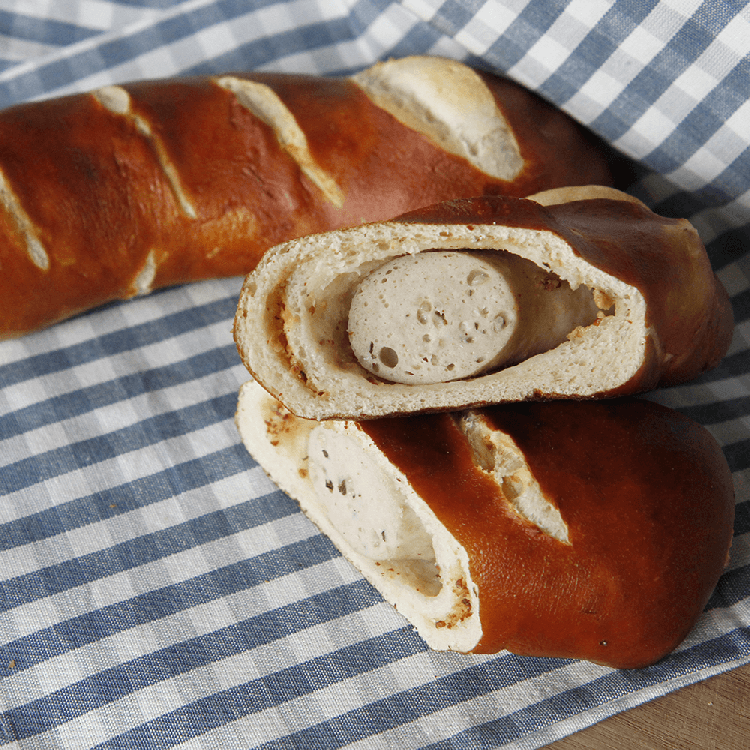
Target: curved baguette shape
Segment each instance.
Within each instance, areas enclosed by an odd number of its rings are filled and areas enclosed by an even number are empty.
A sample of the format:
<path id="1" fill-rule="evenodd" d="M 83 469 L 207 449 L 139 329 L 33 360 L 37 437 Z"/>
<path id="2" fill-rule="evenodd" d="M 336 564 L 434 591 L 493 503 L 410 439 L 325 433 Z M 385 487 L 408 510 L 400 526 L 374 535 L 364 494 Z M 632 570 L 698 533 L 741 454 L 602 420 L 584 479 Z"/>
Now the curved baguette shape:
<path id="1" fill-rule="evenodd" d="M 313 419 L 378 417 L 393 414 L 456 409 L 485 404 L 536 399 L 605 397 L 636 393 L 689 380 L 717 364 L 729 346 L 734 322 L 728 296 L 713 272 L 696 230 L 686 221 L 659 217 L 637 200 L 611 188 L 586 186 L 556 190 L 522 199 L 495 196 L 447 202 L 385 222 L 305 238 L 276 247 L 246 279 L 235 319 L 235 337 L 239 351 L 252 376 L 297 415 Z M 526 335 L 519 324 L 510 359 L 498 368 L 463 379 L 418 384 L 390 381 L 364 368 L 354 354 L 368 351 L 360 339 L 359 319 L 350 319 L 351 300 L 369 277 L 395 258 L 419 257 L 428 251 L 481 252 L 483 257 L 516 257 L 546 276 L 536 281 L 540 296 L 554 296 L 566 304 L 586 295 L 597 314 L 559 333 L 557 344 L 546 350 L 527 346 Z M 535 329 L 551 328 L 561 314 L 547 313 L 531 294 L 517 293 L 517 317 L 531 320 Z M 447 320 L 457 337 L 445 350 L 446 372 L 464 355 L 463 324 Z M 395 368 L 396 347 L 388 343 L 384 357 L 377 331 L 372 333 L 372 353 L 380 357 L 380 366 Z M 416 296 L 423 293 L 433 309 L 439 307 L 438 292 L 415 282 Z M 429 337 L 436 329 L 424 326 Z"/>
<path id="2" fill-rule="evenodd" d="M 302 509 L 341 552 L 414 626 L 432 649 L 493 654 L 503 648 L 522 655 L 584 659 L 618 668 L 644 667 L 676 649 L 696 622 L 727 563 L 733 530 L 734 494 L 731 473 L 719 447 L 706 429 L 676 412 L 650 402 L 626 398 L 600 402 L 573 401 L 505 405 L 455 414 L 432 414 L 380 420 L 318 422 L 295 417 L 252 380 L 240 392 L 236 421 L 245 445 L 275 483 L 299 502 Z"/>
<path id="3" fill-rule="evenodd" d="M 248 274 L 267 249 L 283 241 L 311 233 L 383 219 L 445 199 L 490 193 L 524 195 L 549 187 L 611 181 L 604 152 L 580 126 L 520 86 L 443 58 L 415 57 L 379 65 L 348 79 L 276 74 L 242 74 L 140 82 L 6 109 L 0 117 L 0 338 L 15 337 L 110 301 L 147 293 L 153 289 L 207 278 Z M 420 92 L 423 83 L 434 102 L 428 106 Z M 482 119 L 466 117 L 476 103 Z"/>

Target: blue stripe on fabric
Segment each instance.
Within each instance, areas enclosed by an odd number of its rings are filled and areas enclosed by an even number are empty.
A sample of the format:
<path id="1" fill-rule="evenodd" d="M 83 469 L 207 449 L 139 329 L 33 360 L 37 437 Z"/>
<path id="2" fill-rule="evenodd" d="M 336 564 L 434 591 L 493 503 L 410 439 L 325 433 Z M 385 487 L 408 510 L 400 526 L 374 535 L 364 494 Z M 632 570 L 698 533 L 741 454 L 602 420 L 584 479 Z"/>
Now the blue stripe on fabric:
<path id="1" fill-rule="evenodd" d="M 731 296 L 731 301 L 735 323 L 736 324 L 750 320 L 750 289 L 746 289 Z"/>
<path id="2" fill-rule="evenodd" d="M 236 311 L 238 292 L 214 301 L 165 315 L 155 320 L 131 326 L 92 338 L 83 342 L 33 355 L 13 363 L 0 365 L 0 383 L 7 387 L 57 373 L 101 359 L 105 359 L 150 345 L 160 343 L 217 323 L 232 320 Z"/>
<path id="3" fill-rule="evenodd" d="M 224 509 L 211 512 L 168 528 L 140 536 L 112 546 L 0 582 L 0 612 L 86 584 L 96 580 L 152 563 L 175 554 L 206 544 L 287 516 L 299 509 L 289 502 L 278 502 L 280 493 L 272 493 L 273 502 L 255 499 Z"/>
<path id="4" fill-rule="evenodd" d="M 433 44 L 442 37 L 445 24 L 441 25 L 439 16 L 432 19 L 429 24 L 420 21 L 416 15 L 400 8 L 401 3 L 390 0 L 357 0 L 349 10 L 347 21 L 350 27 L 353 39 L 358 40 L 369 35 L 371 27 L 383 18 L 390 16 L 390 8 L 397 7 L 404 13 L 410 16 L 410 28 L 399 28 L 389 41 L 388 56 L 394 58 L 416 54 L 423 54 L 428 51 Z M 415 47 L 411 47 L 405 44 L 405 39 L 414 34 Z M 427 42 L 428 37 L 431 41 Z"/>
<path id="5" fill-rule="evenodd" d="M 705 612 L 717 609 L 723 610 L 731 608 L 741 602 L 746 602 L 750 597 L 750 565 L 726 571 L 721 577 L 706 606 Z"/>
<path id="6" fill-rule="evenodd" d="M 711 241 L 707 246 L 707 251 L 715 270 L 720 270 L 731 264 L 740 260 L 747 255 L 747 249 L 750 245 L 750 226 L 727 230 Z"/>
<path id="7" fill-rule="evenodd" d="M 142 370 L 125 376 L 49 398 L 7 414 L 0 417 L 0 440 L 8 439 L 42 427 L 76 417 L 115 403 L 180 385 L 229 369 L 241 363 L 237 350 L 233 343 L 206 351 L 186 359 L 155 368 Z"/>
<path id="8" fill-rule="evenodd" d="M 100 34 L 101 30 L 47 18 L 36 18 L 32 16 L 0 9 L 0 34 L 12 39 L 19 39 L 49 46 L 64 47 Z"/>
<path id="9" fill-rule="evenodd" d="M 720 175 L 709 183 L 705 190 L 697 192 L 698 197 L 703 201 L 709 196 L 719 194 L 727 202 L 736 196 L 741 195 L 746 191 L 750 174 L 750 147 L 746 147 Z M 750 100 L 750 59 L 745 65 L 744 75 L 747 79 L 747 90 L 746 95 Z M 727 137 L 730 141 L 738 137 L 730 130 Z M 745 229 L 750 233 L 750 226 L 746 225 Z"/>
<path id="10" fill-rule="evenodd" d="M 389 53 L 393 58 L 405 57 L 412 55 L 421 55 L 428 54 L 434 46 L 441 39 L 441 34 L 426 24 L 415 24 L 399 41 L 390 48 Z"/>
<path id="11" fill-rule="evenodd" d="M 268 63 L 269 59 L 277 58 L 279 49 L 283 49 L 285 56 L 309 52 L 311 48 L 310 39 L 316 40 L 311 49 L 355 41 L 350 25 L 346 19 L 314 23 L 276 34 L 272 38 L 262 37 L 238 46 L 226 53 L 218 55 L 186 69 L 183 75 L 213 75 L 225 73 L 229 71 L 252 71 Z M 332 75 L 343 75 L 353 72 L 347 69 L 330 71 Z"/>
<path id="12" fill-rule="evenodd" d="M 453 37 L 471 21 L 487 0 L 443 0 L 437 13 L 430 21 L 449 37 Z M 379 11 L 393 4 L 387 0 L 381 0 L 377 3 L 371 3 L 377 6 Z"/>
<path id="13" fill-rule="evenodd" d="M 733 473 L 745 470 L 750 468 L 750 437 L 736 442 L 724 447 L 723 450 L 729 466 Z"/>
<path id="14" fill-rule="evenodd" d="M 142 478 L 80 498 L 62 503 L 30 515 L 7 522 L 0 526 L 0 551 L 5 551 L 51 538 L 164 500 L 203 487 L 244 472 L 256 465 L 243 445 L 239 443 L 222 450 L 178 464 Z"/>
<path id="15" fill-rule="evenodd" d="M 115 3 L 109 2 L 108 4 L 131 6 L 137 8 L 141 8 L 166 11 L 174 7 L 180 6 L 185 0 L 115 0 Z"/>
<path id="16" fill-rule="evenodd" d="M 746 502 L 738 503 L 735 507 L 735 535 L 739 534 L 750 533 L 750 501 L 744 501 Z"/>
<path id="17" fill-rule="evenodd" d="M 358 583 L 338 588 L 165 648 L 105 670 L 55 692 L 4 713 L 20 740 L 32 737 L 145 688 L 171 678 L 253 649 L 318 625 L 362 610 L 380 602 L 369 586 Z M 204 699 L 223 706 L 212 722 L 208 716 L 202 716 L 202 732 L 218 720 L 223 723 L 232 718 L 226 694 L 239 694 L 248 711 L 259 711 L 273 706 L 420 651 L 427 648 L 415 634 L 410 639 L 403 629 L 375 638 L 252 681 L 241 689 L 235 689 Z M 162 717 L 148 724 L 150 742 L 143 746 L 131 736 L 127 748 L 148 747 L 153 750 L 164 745 L 155 738 L 152 728 L 165 721 Z M 176 745 L 179 729 L 170 724 L 169 737 Z M 187 709 L 178 709 L 171 716 Z"/>
<path id="18" fill-rule="evenodd" d="M 166 19 L 158 20 L 151 26 L 132 33 L 103 41 L 93 48 L 76 51 L 63 58 L 41 64 L 32 71 L 20 73 L 10 81 L 0 83 L 0 108 L 9 106 L 17 102 L 41 96 L 105 69 L 123 65 L 144 54 L 190 38 L 200 31 L 245 17 L 265 7 L 276 5 L 276 0 L 256 0 L 250 5 L 242 0 L 218 0 L 209 6 L 192 9 Z M 310 47 L 310 36 L 296 36 L 299 42 L 294 42 L 294 35 L 279 34 L 261 41 L 265 52 L 258 60 L 241 54 L 252 47 L 241 48 L 239 56 L 233 54 L 223 59 L 232 58 L 236 64 L 232 69 L 249 70 L 279 55 L 279 49 L 287 52 L 286 43 L 291 40 L 298 47 L 298 51 L 307 51 Z M 315 25 L 320 39 L 330 32 L 331 24 L 323 22 Z M 215 65 L 209 64 L 213 73 L 226 72 Z M 347 30 L 347 24 L 337 26 L 339 31 Z M 345 40 L 350 38 L 352 32 L 348 31 Z"/>
<path id="19" fill-rule="evenodd" d="M 255 750 L 282 750 L 312 748 L 319 750 L 332 750 L 383 733 L 437 712 L 512 686 L 526 680 L 537 678 L 561 668 L 570 662 L 562 659 L 524 658 L 511 655 L 504 655 L 490 662 L 469 668 L 422 685 L 392 695 L 291 735 L 262 744 Z"/>
<path id="20" fill-rule="evenodd" d="M 551 3 L 547 0 L 531 0 L 514 19 L 505 31 L 490 47 L 484 56 L 498 65 L 501 70 L 509 70 L 518 63 L 549 29 L 552 25 L 564 12 L 564 8 Z"/>
<path id="21" fill-rule="evenodd" d="M 719 364 L 713 369 L 703 374 L 691 382 L 691 385 L 707 384 L 726 379 L 746 377 L 750 370 L 750 350 L 741 350 L 741 351 L 725 356 Z"/>
<path id="22" fill-rule="evenodd" d="M 562 106 L 579 91 L 595 72 L 599 70 L 627 36 L 640 26 L 643 20 L 658 5 L 658 0 L 619 0 L 602 17 L 599 21 L 585 36 L 567 58 L 537 90 L 539 94 Z"/>
<path id="23" fill-rule="evenodd" d="M 711 403 L 689 406 L 681 406 L 676 410 L 705 426 L 712 425 L 750 415 L 750 399 L 746 396 Z"/>
<path id="24" fill-rule="evenodd" d="M 629 83 L 627 87 L 606 110 L 588 125 L 601 136 L 611 142 L 617 141 L 659 98 L 679 75 L 702 54 L 714 39 L 713 34 L 700 22 L 706 19 L 702 15 L 700 19 L 689 18 L 644 69 L 639 72 Z M 649 158 L 645 158 L 645 162 L 650 164 Z"/>
<path id="25" fill-rule="evenodd" d="M 130 34 L 103 41 L 94 48 L 82 50 L 67 57 L 38 66 L 33 76 L 26 80 L 26 84 L 41 90 L 28 92 L 27 97 L 38 96 L 99 72 L 103 68 L 113 68 L 126 63 L 140 56 L 164 47 L 179 40 L 188 39 L 200 30 L 216 26 L 247 14 L 257 7 L 249 8 L 245 3 L 218 0 L 210 5 L 188 11 L 176 16 L 156 21 L 153 25 Z M 0 85 L 0 106 L 6 106 L 2 100 L 8 95 Z M 272 3 L 258 0 L 257 8 Z"/>
<path id="26" fill-rule="evenodd" d="M 349 614 L 381 601 L 372 588 L 362 581 L 277 610 L 115 667 L 6 714 L 20 739 L 37 734 L 152 684 L 338 617 Z M 169 747 L 241 717 L 263 710 L 425 649 L 424 645 L 410 629 L 398 633 L 398 655 L 385 648 L 391 659 L 372 661 L 372 654 L 366 652 L 370 641 L 254 681 L 185 706 L 99 746 L 102 750 L 135 747 L 148 738 L 148 748 Z M 269 743 L 262 748 L 293 747 L 337 747 L 385 730 L 563 666 L 568 661 L 504 656 L 489 665 L 482 665 L 383 700 L 297 734 L 292 745 Z M 581 697 L 579 706 L 571 707 L 571 698 L 583 690 L 578 688 L 553 700 L 564 702 L 559 708 L 561 717 L 592 707 Z M 645 670 L 632 670 L 632 685 L 638 690 L 643 684 Z M 723 646 L 712 650 L 720 661 L 737 657 Z M 657 673 L 649 683 L 660 683 L 675 666 L 662 663 L 665 674 Z M 712 663 L 701 645 L 701 665 L 692 665 L 692 669 Z M 334 606 L 341 591 L 346 599 L 346 607 Z M 402 651 L 408 638 L 419 648 Z M 345 651 L 344 666 L 338 661 Z M 359 604 L 351 607 L 352 595 Z"/>
<path id="27" fill-rule="evenodd" d="M 325 563 L 340 555 L 326 536 L 318 535 L 305 540 L 212 570 L 183 582 L 168 585 L 69 619 L 6 644 L 0 650 L 3 660 L 0 666 L 0 675 L 5 676 L 17 673 L 53 658 L 117 634 L 258 586 L 298 572 L 301 568 L 306 569 Z M 293 515 L 298 509 L 294 507 L 279 507 L 276 512 L 286 511 L 286 515 Z M 12 660 L 15 664 L 11 670 L 7 666 Z M 372 597 L 377 597 L 375 590 L 370 588 Z"/>
<path id="28" fill-rule="evenodd" d="M 690 219 L 691 216 L 707 209 L 721 207 L 726 201 L 726 197 L 718 193 L 707 193 L 699 199 L 697 192 L 690 192 L 678 191 L 652 206 L 652 210 L 662 216 L 674 218 L 685 218 Z"/>
<path id="29" fill-rule="evenodd" d="M 472 727 L 450 738 L 425 746 L 423 750 L 481 750 L 501 747 L 523 737 L 547 728 L 574 715 L 602 706 L 615 699 L 658 684 L 679 674 L 685 674 L 707 666 L 720 666 L 747 655 L 747 630 L 740 629 L 708 642 L 671 656 L 652 667 L 635 670 L 619 670 L 580 686 L 565 691 L 489 722 Z M 282 745 L 263 745 L 261 750 L 271 750 Z"/>
<path id="30" fill-rule="evenodd" d="M 299 732 L 258 746 L 255 750 L 283 750 L 313 748 L 317 750 L 333 750 L 398 727 L 439 711 L 489 694 L 524 680 L 542 676 L 572 662 L 561 660 L 521 658 L 510 655 L 391 696 Z M 616 671 L 583 685 L 574 687 L 531 705 L 469 729 L 445 740 L 425 746 L 422 750 L 472 750 L 497 748 L 555 723 L 651 685 L 656 685 L 674 675 L 710 665 L 726 663 L 744 654 L 747 648 L 743 641 L 746 635 L 743 631 L 736 631 L 708 644 L 713 659 L 705 659 L 703 645 L 669 657 L 655 666 L 645 669 Z M 123 750 L 125 746 L 117 745 L 111 749 Z"/>
<path id="31" fill-rule="evenodd" d="M 661 173 L 670 173 L 685 163 L 718 132 L 725 127 L 725 123 L 747 100 L 750 95 L 750 61 L 744 58 L 722 81 L 713 91 L 708 93 L 684 118 L 674 132 L 667 136 L 648 156 L 649 166 Z M 706 188 L 693 192 L 693 198 L 705 205 L 715 204 L 717 197 L 726 200 L 743 193 L 747 188 L 747 171 L 742 172 L 747 163 L 747 157 L 731 166 Z M 728 129 L 727 138 L 739 138 Z M 723 182 L 725 187 L 718 189 Z"/>
<path id="32" fill-rule="evenodd" d="M 151 750 L 161 750 L 169 748 L 241 718 L 267 710 L 356 676 L 385 667 L 399 660 L 424 651 L 427 647 L 411 629 L 405 628 L 339 650 L 335 652 L 201 699 L 140 726 L 97 746 L 91 750 L 131 750 L 136 747 L 147 747 Z M 308 750 L 321 750 L 329 745 L 308 744 L 304 745 L 284 744 L 285 748 L 299 747 Z"/>
<path id="33" fill-rule="evenodd" d="M 177 437 L 181 437 L 234 417 L 237 397 L 234 392 L 177 410 L 166 412 L 146 419 L 127 427 L 25 458 L 3 467 L 0 473 L 0 496 L 28 488 L 52 478 L 85 468 Z"/>
<path id="34" fill-rule="evenodd" d="M 6 644 L 0 651 L 0 664 L 4 665 L 14 660 L 14 673 L 59 655 L 139 625 L 159 619 L 298 571 L 302 558 L 305 567 L 310 567 L 340 556 L 333 545 L 323 534 L 229 565 L 180 583 L 170 585 L 71 619 Z M 747 598 L 750 581 L 750 567 L 727 571 L 705 609 L 728 608 Z M 294 514 L 299 510 L 297 504 L 282 493 L 278 492 L 248 503 L 255 517 L 251 522 L 245 521 L 245 528 L 253 527 Z M 735 535 L 750 532 L 750 502 L 737 505 Z M 246 509 L 238 508 L 238 515 L 242 515 Z"/>
<path id="35" fill-rule="evenodd" d="M 393 0 L 357 0 L 352 5 L 348 12 L 348 16 L 347 20 L 352 31 L 352 35 L 356 38 L 360 38 L 366 35 L 368 30 L 374 22 L 378 21 L 393 5 Z"/>

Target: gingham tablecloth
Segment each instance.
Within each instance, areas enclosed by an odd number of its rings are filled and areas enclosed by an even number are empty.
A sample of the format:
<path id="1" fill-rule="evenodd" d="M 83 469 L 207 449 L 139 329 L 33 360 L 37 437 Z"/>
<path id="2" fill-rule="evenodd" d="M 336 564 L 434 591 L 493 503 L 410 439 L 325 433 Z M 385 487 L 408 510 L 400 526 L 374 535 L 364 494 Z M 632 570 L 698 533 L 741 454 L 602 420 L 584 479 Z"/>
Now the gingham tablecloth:
<path id="1" fill-rule="evenodd" d="M 247 376 L 234 347 L 230 329 L 241 279 L 199 283 L 108 307 L 20 340 L 0 343 L 0 743 L 21 750 L 63 748 L 230 748 L 535 748 L 622 710 L 750 659 L 750 275 L 750 11 L 745 1 L 653 0 L 292 0 L 5 0 L 0 3 L 0 106 L 136 79 L 248 69 L 345 74 L 389 56 L 427 52 L 466 59 L 508 74 L 558 104 L 641 165 L 641 176 L 630 190 L 662 214 L 691 218 L 706 243 L 714 266 L 732 297 L 737 323 L 732 348 L 720 367 L 694 383 L 653 394 L 706 425 L 722 445 L 735 476 L 738 505 L 732 561 L 694 632 L 672 656 L 648 669 L 619 672 L 576 661 L 431 653 L 405 620 L 392 610 L 265 476 L 240 444 L 233 422 L 237 390 Z"/>

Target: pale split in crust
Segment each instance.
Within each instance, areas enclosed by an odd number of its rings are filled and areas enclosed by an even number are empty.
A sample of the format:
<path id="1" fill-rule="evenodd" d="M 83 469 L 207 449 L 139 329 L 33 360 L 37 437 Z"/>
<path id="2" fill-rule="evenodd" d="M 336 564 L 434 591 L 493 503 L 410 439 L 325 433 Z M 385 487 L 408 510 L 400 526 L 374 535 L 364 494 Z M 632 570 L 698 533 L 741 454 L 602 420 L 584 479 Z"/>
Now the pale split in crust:
<path id="1" fill-rule="evenodd" d="M 465 159 L 481 170 L 501 180 L 511 181 L 517 177 L 523 168 L 524 162 L 518 140 L 497 106 L 491 91 L 476 72 L 462 63 L 441 58 L 410 57 L 376 64 L 353 76 L 352 80 L 360 86 L 374 102 L 406 125 L 424 134 L 443 149 Z"/>
<path id="2" fill-rule="evenodd" d="M 113 113 L 129 119 L 134 125 L 137 130 L 152 146 L 157 156 L 158 162 L 171 188 L 178 205 L 185 215 L 193 219 L 197 218 L 196 210 L 181 183 L 178 172 L 171 160 L 161 140 L 154 132 L 148 121 L 142 116 L 132 110 L 131 105 L 131 97 L 125 89 L 119 86 L 107 86 L 92 92 L 92 96 L 104 107 Z"/>
<path id="3" fill-rule="evenodd" d="M 23 239 L 23 245 L 28 257 L 36 268 L 44 272 L 49 269 L 50 261 L 48 252 L 38 237 L 38 231 L 31 220 L 23 209 L 18 199 L 7 182 L 4 176 L 0 171 L 0 204 Z"/>
<path id="4" fill-rule="evenodd" d="M 414 56 L 380 63 L 346 78 L 239 72 L 219 76 L 142 81 L 105 86 L 89 93 L 19 105 L 0 112 L 0 254 L 5 275 L 0 281 L 0 339 L 18 336 L 111 301 L 186 282 L 249 273 L 268 248 L 293 237 L 387 218 L 441 200 L 490 192 L 519 195 L 557 185 L 612 181 L 606 151 L 572 120 L 512 82 L 440 57 Z"/>

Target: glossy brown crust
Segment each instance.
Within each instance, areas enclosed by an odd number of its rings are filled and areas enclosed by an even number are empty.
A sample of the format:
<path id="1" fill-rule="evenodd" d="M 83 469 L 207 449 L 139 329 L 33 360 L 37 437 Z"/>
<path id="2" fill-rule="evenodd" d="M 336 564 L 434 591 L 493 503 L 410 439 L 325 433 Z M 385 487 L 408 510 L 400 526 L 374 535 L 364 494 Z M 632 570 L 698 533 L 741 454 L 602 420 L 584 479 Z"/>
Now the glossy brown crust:
<path id="1" fill-rule="evenodd" d="M 734 494 L 731 474 L 719 446 L 704 428 L 674 411 L 646 401 L 619 399 L 605 402 L 563 402 L 507 405 L 483 409 L 492 424 L 515 440 L 546 497 L 557 507 L 568 527 L 569 545 L 548 536 L 513 511 L 491 478 L 474 465 L 469 448 L 449 415 L 416 416 L 364 422 L 362 428 L 407 478 L 445 526 L 468 551 L 473 582 L 478 586 L 483 635 L 474 652 L 494 653 L 504 648 L 522 655 L 579 658 L 619 668 L 645 667 L 676 648 L 698 619 L 725 566 L 733 530 Z"/>
<path id="2" fill-rule="evenodd" d="M 510 199 L 504 196 L 452 201 L 409 213 L 398 220 L 417 223 L 478 225 L 495 224 L 553 232 L 566 241 L 581 258 L 597 268 L 639 289 L 647 302 L 647 326 L 652 329 L 644 364 L 632 379 L 607 395 L 624 395 L 687 381 L 716 366 L 729 348 L 734 325 L 732 308 L 726 291 L 713 272 L 707 255 L 695 229 L 685 220 L 661 217 L 639 203 L 605 198 L 575 201 L 544 207 L 531 201 Z"/>
<path id="3" fill-rule="evenodd" d="M 232 94 L 207 77 L 127 84 L 132 108 L 149 126 L 175 167 L 182 188 L 196 210 L 193 218 L 182 210 L 162 167 L 153 141 L 131 119 L 109 112 L 90 94 L 13 107 L 0 113 L 0 169 L 48 252 L 49 270 L 41 270 L 30 258 L 17 225 L 0 207 L 0 339 L 20 335 L 112 300 L 127 298 L 136 294 L 136 281 L 150 257 L 158 269 L 150 288 L 250 272 L 268 247 L 310 233 L 391 217 L 417 207 L 452 198 L 493 193 L 528 194 L 547 187 L 611 181 L 603 153 L 576 124 L 521 88 L 485 75 L 495 94 L 511 102 L 512 111 L 500 102 L 520 141 L 528 164 L 513 184 L 491 178 L 459 158 L 446 153 L 375 106 L 352 81 L 289 75 L 237 75 L 270 86 L 293 113 L 306 136 L 312 156 L 336 179 L 344 194 L 344 204 L 337 208 L 310 182 L 293 159 L 281 149 L 272 129 L 245 109 Z M 564 144 L 564 154 L 555 161 L 549 158 L 556 144 Z"/>
<path id="4" fill-rule="evenodd" d="M 647 367 L 640 375 L 646 384 L 653 380 L 663 387 L 690 380 L 717 365 L 729 347 L 734 325 L 732 308 L 726 291 L 713 272 L 708 257 L 695 229 L 687 221 L 662 218 L 635 202 L 597 200 L 575 202 L 553 206 L 548 209 L 562 226 L 561 234 L 589 263 L 636 287 L 643 293 L 648 306 L 647 325 L 655 327 L 657 348 L 651 373 Z"/>

